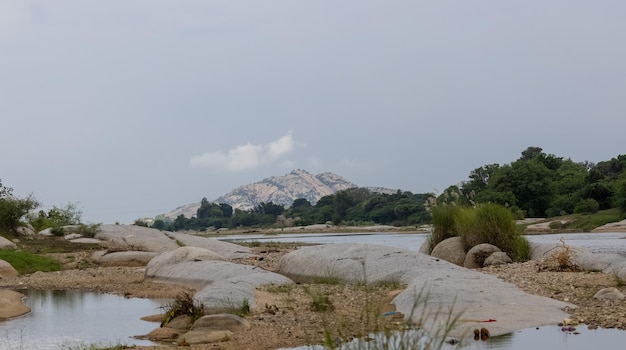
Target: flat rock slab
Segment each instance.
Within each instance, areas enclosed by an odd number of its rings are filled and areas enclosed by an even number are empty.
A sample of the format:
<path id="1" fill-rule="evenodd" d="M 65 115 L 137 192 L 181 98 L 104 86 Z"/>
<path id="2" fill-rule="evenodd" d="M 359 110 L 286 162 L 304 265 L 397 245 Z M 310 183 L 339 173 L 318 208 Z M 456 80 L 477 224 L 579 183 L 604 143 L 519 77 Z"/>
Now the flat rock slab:
<path id="1" fill-rule="evenodd" d="M 163 232 L 170 238 L 185 246 L 189 246 L 207 249 L 227 259 L 247 258 L 253 256 L 250 248 L 218 240 L 213 238 L 209 238 L 176 232 Z"/>
<path id="2" fill-rule="evenodd" d="M 126 251 L 109 253 L 105 251 L 97 251 L 92 256 L 92 261 L 104 266 L 144 266 L 150 262 L 155 257 L 160 253 L 155 252 L 133 251 Z"/>
<path id="3" fill-rule="evenodd" d="M 393 300 L 397 310 L 414 321 L 422 323 L 427 330 L 440 330 L 449 310 L 461 319 L 451 334 L 456 337 L 473 336 L 472 329 L 487 327 L 493 336 L 509 333 L 520 329 L 555 324 L 570 316 L 563 310 L 574 305 L 552 299 L 533 295 L 523 292 L 513 285 L 491 276 L 413 251 L 384 246 L 359 244 L 333 244 L 305 247 L 301 248 L 286 255 L 279 261 L 277 272 L 290 277 L 295 281 L 308 282 L 313 281 L 316 277 L 334 277 L 349 283 L 361 283 L 400 282 L 409 286 Z M 480 322 L 491 319 L 497 322 L 484 323 Z"/>
<path id="4" fill-rule="evenodd" d="M 251 307 L 255 305 L 255 290 L 258 286 L 272 284 L 285 284 L 294 283 L 289 278 L 254 266 L 237 264 L 225 261 L 218 255 L 206 249 L 191 247 L 180 247 L 176 251 L 163 253 L 151 260 L 146 267 L 145 277 L 161 281 L 181 285 L 199 290 L 194 297 L 208 308 L 225 310 L 240 307 L 246 301 Z"/>
<path id="5" fill-rule="evenodd" d="M 167 236 L 162 231 L 155 229 L 131 225 L 101 225 L 96 233 L 95 238 L 101 240 L 105 240 L 111 242 L 115 245 L 130 250 L 157 252 L 161 252 L 174 250 L 179 247 L 175 241 Z"/>

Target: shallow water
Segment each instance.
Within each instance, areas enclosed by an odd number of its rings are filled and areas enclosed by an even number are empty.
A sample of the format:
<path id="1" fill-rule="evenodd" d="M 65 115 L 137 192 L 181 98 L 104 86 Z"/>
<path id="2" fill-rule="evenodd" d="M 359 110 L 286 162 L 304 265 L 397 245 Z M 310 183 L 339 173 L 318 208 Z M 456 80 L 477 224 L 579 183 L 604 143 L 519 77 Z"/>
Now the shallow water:
<path id="1" fill-rule="evenodd" d="M 509 350 L 549 349 L 564 350 L 615 349 L 622 348 L 626 336 L 626 332 L 614 329 L 605 329 L 589 330 L 584 326 L 578 327 L 576 332 L 562 332 L 559 326 L 524 329 L 513 333 L 491 338 L 485 341 L 475 341 L 470 338 L 463 340 L 463 343 L 452 345 L 444 344 L 443 350 L 484 350 L 488 349 Z M 359 347 L 352 342 L 340 348 L 345 350 L 356 349 L 374 349 L 371 343 Z M 285 348 L 280 350 L 325 350 L 320 346 L 303 346 L 292 348 Z M 400 346 L 379 346 L 391 350 L 402 348 Z M 388 345 L 394 342 L 386 342 Z"/>
<path id="2" fill-rule="evenodd" d="M 159 313 L 164 301 L 136 298 L 125 298 L 114 295 L 91 292 L 52 290 L 29 290 L 21 292 L 27 295 L 24 303 L 32 309 L 30 314 L 0 323 L 0 350 L 33 350 L 37 349 L 54 350 L 93 344 L 104 346 L 121 344 L 136 345 L 154 345 L 149 341 L 133 339 L 132 336 L 146 334 L 160 325 L 159 324 L 142 321 L 141 317 Z"/>
<path id="3" fill-rule="evenodd" d="M 338 243 L 353 243 L 376 244 L 391 246 L 413 250 L 418 250 L 429 234 L 371 233 L 367 233 L 351 233 L 347 234 L 341 233 L 303 234 L 257 235 L 242 235 L 218 237 L 218 239 L 236 242 L 249 241 L 274 242 L 293 242 L 323 244 Z M 538 243 L 549 243 L 558 244 L 562 237 L 569 246 L 586 248 L 595 253 L 613 253 L 626 256 L 626 233 L 573 233 L 529 235 L 524 236 L 531 242 Z"/>

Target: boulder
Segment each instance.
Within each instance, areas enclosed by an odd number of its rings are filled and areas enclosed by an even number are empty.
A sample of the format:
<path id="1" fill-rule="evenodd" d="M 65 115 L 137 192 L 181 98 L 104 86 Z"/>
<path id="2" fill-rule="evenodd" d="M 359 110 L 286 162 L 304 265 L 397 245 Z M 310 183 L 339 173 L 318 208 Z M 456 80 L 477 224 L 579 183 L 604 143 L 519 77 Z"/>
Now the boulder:
<path id="1" fill-rule="evenodd" d="M 256 301 L 254 292 L 258 286 L 272 284 L 279 285 L 293 283 L 289 278 L 263 269 L 255 266 L 237 264 L 225 261 L 218 255 L 205 249 L 190 247 L 180 247 L 176 251 L 163 253 L 151 260 L 146 267 L 145 276 L 160 281 L 183 285 L 198 290 L 194 298 L 205 305 L 205 307 L 218 310 L 225 310 L 240 306 L 246 301 L 252 307 Z"/>
<path id="2" fill-rule="evenodd" d="M 202 248 L 186 246 L 187 247 L 181 247 L 169 252 L 162 253 L 160 254 L 149 262 L 149 269 L 156 272 L 165 266 L 173 265 L 184 262 L 211 261 L 227 261 L 224 257 L 210 250 Z"/>
<path id="3" fill-rule="evenodd" d="M 421 245 L 418 251 L 418 252 L 426 255 L 430 255 L 430 253 L 431 253 L 429 248 L 430 244 L 429 240 L 427 237 Z"/>
<path id="4" fill-rule="evenodd" d="M 17 228 L 17 234 L 21 236 L 33 236 L 36 234 L 32 226 L 30 225 L 26 226 L 21 226 Z"/>
<path id="5" fill-rule="evenodd" d="M 482 268 L 484 265 L 484 261 L 493 253 L 502 251 L 498 247 L 487 243 L 483 243 L 477 245 L 473 247 L 468 251 L 464 260 L 463 266 L 467 268 Z"/>
<path id="6" fill-rule="evenodd" d="M 81 238 L 84 236 L 78 233 L 70 233 L 63 236 L 63 238 L 67 240 L 73 240 Z"/>
<path id="7" fill-rule="evenodd" d="M 0 249 L 17 249 L 17 247 L 15 243 L 11 241 L 4 237 L 0 236 Z"/>
<path id="8" fill-rule="evenodd" d="M 456 236 L 444 240 L 438 243 L 433 249 L 430 255 L 437 258 L 447 261 L 460 266 L 464 265 L 466 255 L 461 237 Z"/>
<path id="9" fill-rule="evenodd" d="M 487 258 L 485 260 L 483 264 L 484 267 L 490 266 L 494 266 L 512 263 L 512 259 L 504 252 L 494 252 Z"/>
<path id="10" fill-rule="evenodd" d="M 184 334 L 180 336 L 177 340 L 178 344 L 187 344 L 192 345 L 214 343 L 228 340 L 232 336 L 233 332 L 226 330 L 222 330 L 200 329 L 202 330 L 191 331 Z"/>
<path id="11" fill-rule="evenodd" d="M 180 315 L 171 320 L 167 323 L 167 327 L 170 328 L 182 330 L 188 330 L 191 328 L 192 324 L 192 317 L 189 315 Z"/>
<path id="12" fill-rule="evenodd" d="M 236 315 L 224 313 L 221 314 L 207 315 L 201 317 L 192 325 L 191 330 L 210 329 L 223 329 L 229 330 L 233 332 L 249 330 L 250 326 L 249 322 L 242 318 Z"/>
<path id="13" fill-rule="evenodd" d="M 617 289 L 618 288 L 612 287 L 608 287 L 610 288 L 605 288 L 598 291 L 593 297 L 595 299 L 620 300 L 623 300 L 626 296 Z"/>
<path id="14" fill-rule="evenodd" d="M 70 234 L 81 234 L 83 229 L 81 226 L 82 225 L 67 225 L 60 227 L 62 228 L 65 235 Z"/>
<path id="15" fill-rule="evenodd" d="M 5 261 L 0 259 L 0 279 L 15 277 L 19 274 L 18 273 L 12 265 Z"/>
<path id="16" fill-rule="evenodd" d="M 53 228 L 47 228 L 38 232 L 39 235 L 48 236 L 53 236 L 52 229 Z"/>
<path id="17" fill-rule="evenodd" d="M 124 249 L 129 250 L 155 252 L 162 252 L 176 250 L 179 246 L 175 240 L 168 237 L 160 230 L 145 227 L 130 225 L 112 225 L 100 225 L 94 238 L 111 242 L 112 245 Z"/>
<path id="18" fill-rule="evenodd" d="M 250 248 L 231 243 L 218 240 L 213 238 L 209 238 L 176 232 L 165 232 L 163 233 L 183 246 L 189 246 L 207 249 L 227 259 L 235 259 L 252 257 L 253 255 Z"/>
<path id="19" fill-rule="evenodd" d="M 18 292 L 12 291 L 13 290 L 0 289 L 0 321 L 11 318 L 23 315 L 29 313 L 30 309 L 21 302 L 24 297 L 24 295 Z"/>
<path id="20" fill-rule="evenodd" d="M 103 266 L 145 266 L 155 257 L 160 253 L 155 252 L 133 251 L 121 251 L 117 252 L 97 251 L 92 254 L 92 261 Z"/>

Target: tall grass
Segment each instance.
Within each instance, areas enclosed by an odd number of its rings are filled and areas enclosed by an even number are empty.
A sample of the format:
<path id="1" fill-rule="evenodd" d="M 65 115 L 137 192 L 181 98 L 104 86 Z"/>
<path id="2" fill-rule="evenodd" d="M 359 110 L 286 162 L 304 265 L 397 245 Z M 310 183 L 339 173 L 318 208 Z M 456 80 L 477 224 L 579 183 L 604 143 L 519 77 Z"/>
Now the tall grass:
<path id="1" fill-rule="evenodd" d="M 428 252 L 430 253 L 437 244 L 446 239 L 459 235 L 455 223 L 455 219 L 461 208 L 453 205 L 439 205 L 432 207 L 431 212 L 433 224 L 433 230 L 428 239 Z"/>
<path id="2" fill-rule="evenodd" d="M 433 219 L 433 232 L 429 238 L 430 251 L 440 241 L 453 236 L 460 236 L 466 251 L 479 244 L 486 243 L 496 246 L 506 253 L 515 261 L 524 261 L 530 258 L 530 245 L 522 235 L 515 222 L 513 215 L 509 209 L 493 203 L 483 203 L 474 208 L 470 207 L 461 207 L 449 205 L 442 205 L 434 207 L 432 211 Z"/>

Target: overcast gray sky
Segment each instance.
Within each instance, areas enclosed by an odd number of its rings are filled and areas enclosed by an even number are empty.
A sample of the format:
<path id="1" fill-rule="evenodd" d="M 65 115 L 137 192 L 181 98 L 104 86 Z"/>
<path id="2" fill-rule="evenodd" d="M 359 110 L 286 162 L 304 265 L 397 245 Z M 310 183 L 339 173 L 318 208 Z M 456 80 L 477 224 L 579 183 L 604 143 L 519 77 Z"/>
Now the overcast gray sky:
<path id="1" fill-rule="evenodd" d="M 510 164 L 529 146 L 543 147 L 544 152 L 578 161 L 601 162 L 626 152 L 626 1 L 555 0 L 547 1 L 415 1 L 320 0 L 302 1 L 59 0 L 55 1 L 0 0 L 0 179 L 20 197 L 32 193 L 46 206 L 79 203 L 85 222 L 126 223 L 141 217 L 151 217 L 205 197 L 212 200 L 239 186 L 300 168 L 315 174 L 331 171 L 361 186 L 382 186 L 420 193 L 438 191 L 467 179 L 471 170 L 489 163 Z"/>

